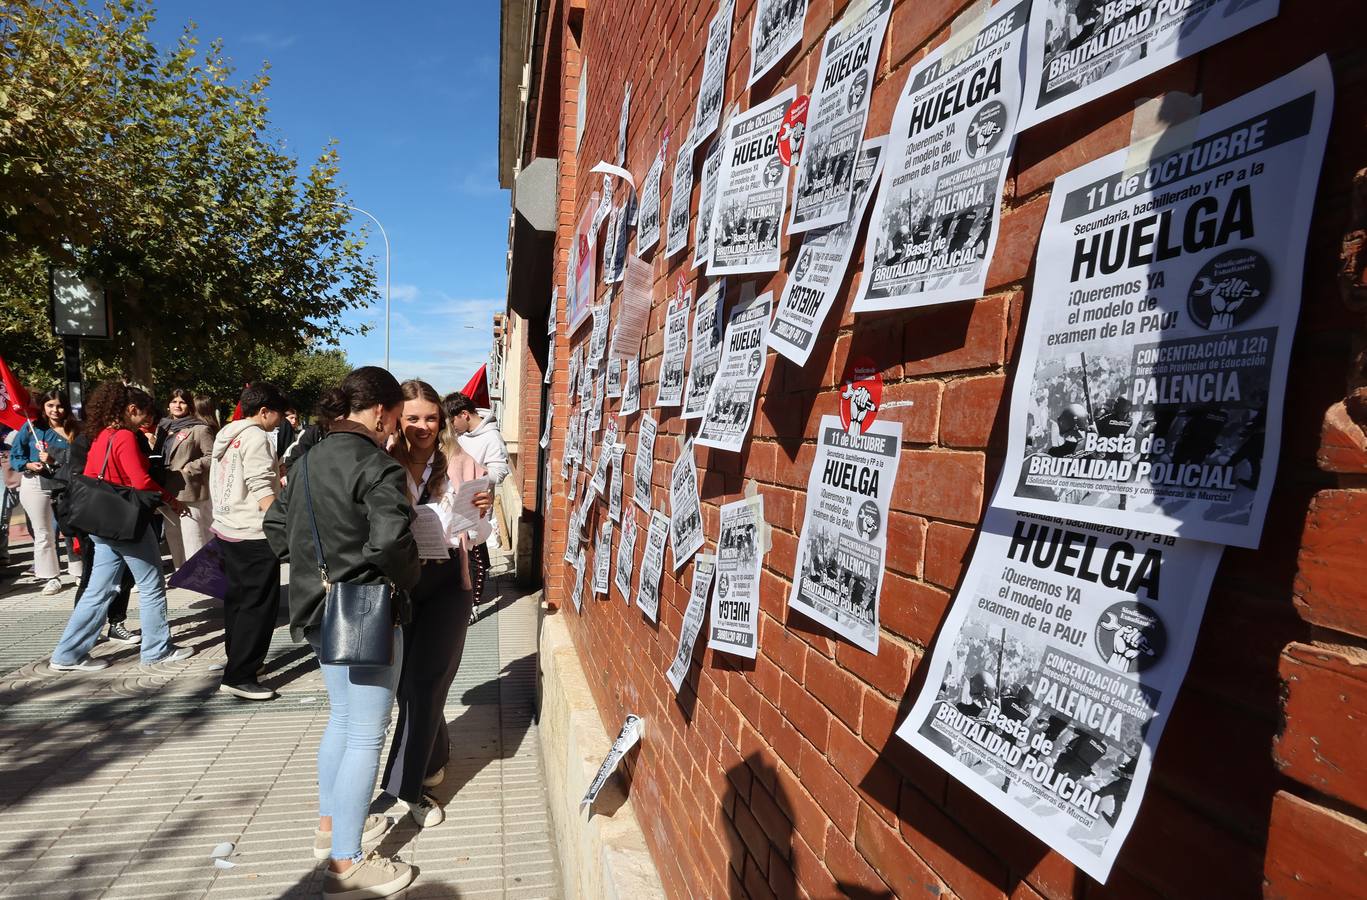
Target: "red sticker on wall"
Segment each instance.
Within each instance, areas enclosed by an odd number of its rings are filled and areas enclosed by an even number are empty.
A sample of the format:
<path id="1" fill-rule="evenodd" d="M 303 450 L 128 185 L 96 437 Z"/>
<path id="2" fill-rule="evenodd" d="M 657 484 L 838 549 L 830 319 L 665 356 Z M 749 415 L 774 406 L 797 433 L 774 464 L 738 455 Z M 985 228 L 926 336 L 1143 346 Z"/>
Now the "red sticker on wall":
<path id="1" fill-rule="evenodd" d="M 881 403 L 883 384 L 880 368 L 865 356 L 849 362 L 840 382 L 841 391 L 840 414 L 842 424 L 848 433 L 859 436 L 876 420 Z"/>
<path id="2" fill-rule="evenodd" d="M 778 133 L 778 153 L 780 161 L 786 166 L 796 165 L 805 135 L 810 95 L 803 94 L 797 97 L 790 106 L 780 126 Z"/>

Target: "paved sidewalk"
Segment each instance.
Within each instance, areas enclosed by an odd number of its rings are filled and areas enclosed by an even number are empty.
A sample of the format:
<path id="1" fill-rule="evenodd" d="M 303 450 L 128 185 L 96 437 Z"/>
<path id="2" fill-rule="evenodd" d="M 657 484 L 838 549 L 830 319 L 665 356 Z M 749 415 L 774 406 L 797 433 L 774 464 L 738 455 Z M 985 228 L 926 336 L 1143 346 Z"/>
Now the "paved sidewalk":
<path id="1" fill-rule="evenodd" d="M 52 673 L 46 662 L 74 601 L 74 590 L 41 598 L 34 583 L 0 585 L 0 893 L 8 897 L 197 897 L 254 898 L 318 896 L 322 870 L 310 854 L 316 818 L 315 753 L 327 715 L 326 695 L 314 659 L 277 628 L 263 681 L 282 693 L 270 703 L 244 702 L 215 691 L 223 660 L 221 607 L 193 593 L 170 591 L 173 639 L 199 651 L 189 661 L 142 669 L 135 648 L 101 643 L 93 653 L 114 663 L 100 674 Z M 559 897 L 534 715 L 537 596 L 522 596 L 501 576 L 470 635 L 446 711 L 454 744 L 445 782 L 434 790 L 446 805 L 447 823 L 423 832 L 396 808 L 381 847 L 421 870 L 407 898 Z M 219 868 L 209 855 L 223 841 L 234 845 L 229 867 Z M 22 570 L 27 547 L 10 548 Z M 128 625 L 137 626 L 136 604 Z"/>

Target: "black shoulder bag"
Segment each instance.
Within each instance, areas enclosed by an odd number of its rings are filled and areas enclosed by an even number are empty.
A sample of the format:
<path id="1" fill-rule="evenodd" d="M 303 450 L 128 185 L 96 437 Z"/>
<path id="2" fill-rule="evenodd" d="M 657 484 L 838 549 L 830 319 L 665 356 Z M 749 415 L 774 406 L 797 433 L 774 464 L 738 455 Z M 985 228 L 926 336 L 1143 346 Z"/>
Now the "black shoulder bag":
<path id="1" fill-rule="evenodd" d="M 76 472 L 71 472 L 66 493 L 67 511 L 64 524 L 75 531 L 113 541 L 134 541 L 141 538 L 148 524 L 152 512 L 161 502 L 160 494 L 110 482 L 104 479 L 112 450 L 113 434 L 107 441 L 106 454 L 98 476 L 92 478 Z"/>
<path id="2" fill-rule="evenodd" d="M 307 454 L 300 461 L 306 506 L 322 584 L 325 593 L 319 659 L 322 664 L 346 666 L 388 666 L 392 664 L 394 635 L 393 587 L 389 582 L 373 583 L 331 582 L 312 504 Z"/>

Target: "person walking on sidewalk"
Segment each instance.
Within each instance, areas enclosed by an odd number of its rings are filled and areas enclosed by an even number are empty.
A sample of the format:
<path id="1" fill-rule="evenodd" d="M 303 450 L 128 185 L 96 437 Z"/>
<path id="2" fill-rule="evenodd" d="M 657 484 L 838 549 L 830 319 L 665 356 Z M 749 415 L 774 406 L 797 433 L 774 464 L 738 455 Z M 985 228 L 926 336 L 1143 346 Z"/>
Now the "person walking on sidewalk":
<path id="1" fill-rule="evenodd" d="M 487 474 L 496 493 L 498 485 L 509 475 L 510 467 L 506 445 L 499 430 L 497 421 L 491 411 L 482 416 L 473 401 L 463 393 L 453 392 L 443 400 L 451 430 L 460 446 Z M 482 602 L 484 585 L 490 566 L 488 542 L 498 542 L 500 538 L 496 515 L 490 513 L 491 531 L 473 547 L 475 581 L 473 592 L 475 604 Z"/>
<path id="2" fill-rule="evenodd" d="M 183 660 L 194 654 L 193 647 L 176 647 L 171 643 L 160 551 L 153 530 L 144 522 L 140 535 L 129 542 L 90 536 L 94 551 L 90 582 L 81 595 L 51 658 L 50 667 L 57 671 L 88 671 L 106 668 L 109 662 L 88 656 L 97 640 L 125 567 L 131 570 L 139 589 L 139 610 L 142 629 L 141 658 L 143 665 Z M 105 382 L 95 389 L 86 405 L 86 428 L 101 429 L 92 442 L 84 470 L 86 476 L 145 491 L 155 491 L 176 510 L 181 503 L 151 478 L 146 445 L 138 431 L 153 415 L 153 399 L 142 390 L 115 382 Z"/>
<path id="3" fill-rule="evenodd" d="M 258 674 L 269 651 L 280 600 L 280 564 L 263 531 L 263 518 L 280 492 L 278 469 L 270 433 L 282 418 L 287 402 L 279 390 L 267 381 L 246 386 L 239 400 L 244 417 L 225 426 L 214 439 L 210 475 L 213 520 L 212 531 L 220 540 L 226 587 L 224 607 L 226 661 L 219 690 L 247 700 L 271 700 L 276 692 L 259 684 Z"/>
<path id="4" fill-rule="evenodd" d="M 383 450 L 384 441 L 395 429 L 404 398 L 399 384 L 387 370 L 371 366 L 355 370 L 320 400 L 319 420 L 324 435 L 295 466 L 280 500 L 266 512 L 265 529 L 274 553 L 290 564 L 290 632 L 295 641 L 306 640 L 321 655 L 321 628 L 326 592 L 317 558 L 314 522 L 331 581 L 337 582 L 393 584 L 393 653 L 390 665 L 358 666 L 320 664 L 329 700 L 329 718 L 318 749 L 319 827 L 315 833 L 314 858 L 329 860 L 322 896 L 382 898 L 398 892 L 414 880 L 411 866 L 363 852 L 363 845 L 380 839 L 388 823 L 382 816 L 367 816 L 404 656 L 400 628 L 412 619 L 407 594 L 418 585 L 421 571 L 402 466 Z"/>
<path id="5" fill-rule="evenodd" d="M 421 579 L 411 595 L 413 620 L 404 627 L 404 660 L 398 688 L 398 721 L 381 783 L 384 792 L 406 803 L 411 818 L 421 827 L 432 827 L 444 821 L 444 811 L 424 788 L 441 784 L 449 755 L 449 739 L 444 711 L 447 695 L 460 666 L 473 603 L 468 536 L 463 532 L 447 537 L 454 545 L 448 560 L 423 560 Z M 427 382 L 412 380 L 402 383 L 404 402 L 397 442 L 391 453 L 405 468 L 408 496 L 415 509 L 430 503 L 450 508 L 458 486 L 484 473 L 453 439 L 443 448 L 447 425 L 439 394 Z M 493 500 L 489 491 L 474 495 L 475 506 L 486 513 Z"/>
<path id="6" fill-rule="evenodd" d="M 166 486 L 186 507 L 186 515 L 177 517 L 164 508 L 166 542 L 170 550 L 174 569 L 178 569 L 211 539 L 212 513 L 209 488 L 209 475 L 215 438 L 214 429 L 196 413 L 194 393 L 184 388 L 172 389 L 168 407 L 170 417 L 162 423 L 158 433 L 158 446 L 165 470 Z"/>
<path id="7" fill-rule="evenodd" d="M 31 422 L 29 427 L 21 429 L 11 449 L 10 467 L 22 475 L 19 496 L 33 538 L 35 579 L 44 582 L 41 593 L 48 597 L 64 590 L 58 552 L 58 537 L 54 524 L 50 480 L 65 459 L 80 424 L 71 412 L 65 392 L 52 390 L 41 396 L 43 422 Z M 68 563 L 69 573 L 73 578 L 80 579 L 80 560 L 69 554 Z"/>

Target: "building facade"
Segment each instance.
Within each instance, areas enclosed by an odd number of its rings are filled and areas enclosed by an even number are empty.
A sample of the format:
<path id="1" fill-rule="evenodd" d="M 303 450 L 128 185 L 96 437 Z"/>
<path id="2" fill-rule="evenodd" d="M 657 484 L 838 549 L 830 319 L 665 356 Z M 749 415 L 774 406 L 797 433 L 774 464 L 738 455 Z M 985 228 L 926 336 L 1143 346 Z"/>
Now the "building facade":
<path id="1" fill-rule="evenodd" d="M 694 119 L 717 0 L 655 4 L 602 0 L 505 1 L 503 11 L 500 176 L 513 193 L 504 344 L 505 433 L 519 460 L 515 472 L 520 570 L 544 585 L 548 615 L 564 619 L 605 727 L 612 733 L 627 714 L 644 716 L 649 730 L 621 769 L 664 891 L 671 897 L 1137 897 L 1367 897 L 1367 453 L 1367 250 L 1367 60 L 1360 39 L 1367 12 L 1357 0 L 1282 0 L 1277 15 L 1019 134 L 1003 187 L 995 247 L 981 295 L 960 302 L 856 315 L 852 310 L 869 238 L 861 225 L 846 275 L 805 366 L 767 352 L 748 438 L 739 452 L 695 448 L 705 552 L 715 552 L 723 504 L 762 495 L 769 545 L 759 577 L 758 652 L 753 660 L 708 648 L 705 631 L 678 694 L 665 676 L 681 639 L 694 566 L 663 566 L 656 622 L 615 592 L 594 595 L 591 575 L 564 561 L 567 536 L 590 474 L 561 477 L 576 396 L 569 393 L 571 357 L 591 341 L 591 325 L 569 326 L 576 235 L 604 181 L 595 164 L 621 161 L 640 191 L 666 137 L 659 217 L 680 201 L 691 210 L 688 250 L 667 256 L 663 232 L 647 263 L 652 301 L 639 356 L 642 410 L 659 420 L 650 473 L 651 508 L 668 511 L 671 468 L 698 422 L 655 407 L 669 299 L 683 287 L 698 298 L 712 282 L 692 260 L 705 154 L 696 153 L 688 197 L 672 197 L 671 164 Z M 1211 111 L 1324 54 L 1333 73 L 1335 100 L 1308 240 L 1273 494 L 1257 548 L 1224 549 L 1186 676 L 1157 750 L 1137 818 L 1104 886 L 893 734 L 930 675 L 927 663 L 970 560 L 1007 451 L 1011 398 L 1037 271 L 1037 251 L 1056 179 L 1132 143 L 1138 101 L 1176 91 L 1198 96 Z M 789 606 L 821 417 L 839 413 L 851 362 L 869 359 L 881 378 L 881 418 L 901 425 L 875 654 L 853 644 Z M 789 88 L 813 92 L 827 30 L 850 11 L 846 2 L 771 3 L 735 2 L 721 108 L 739 115 Z M 980 4 L 897 0 L 874 65 L 866 135 L 887 134 L 909 70 L 958 33 Z M 750 84 L 752 32 L 762 10 L 805 6 L 798 42 Z M 636 517 L 640 535 L 629 569 L 640 578 L 649 520 L 630 500 L 642 415 L 620 416 L 616 398 L 604 401 L 603 422 L 616 421 L 628 481 L 624 515 Z M 742 285 L 780 297 L 801 239 L 783 235 L 779 271 L 730 278 L 727 311 L 742 297 Z M 600 231 L 590 303 L 607 303 L 614 324 L 625 310 L 622 286 L 603 285 Z M 1041 1 L 1074 25 L 1113 4 Z M 610 512 L 606 495 L 591 502 L 582 545 L 593 559 L 595 534 Z M 622 527 L 610 541 L 614 573 Z"/>

